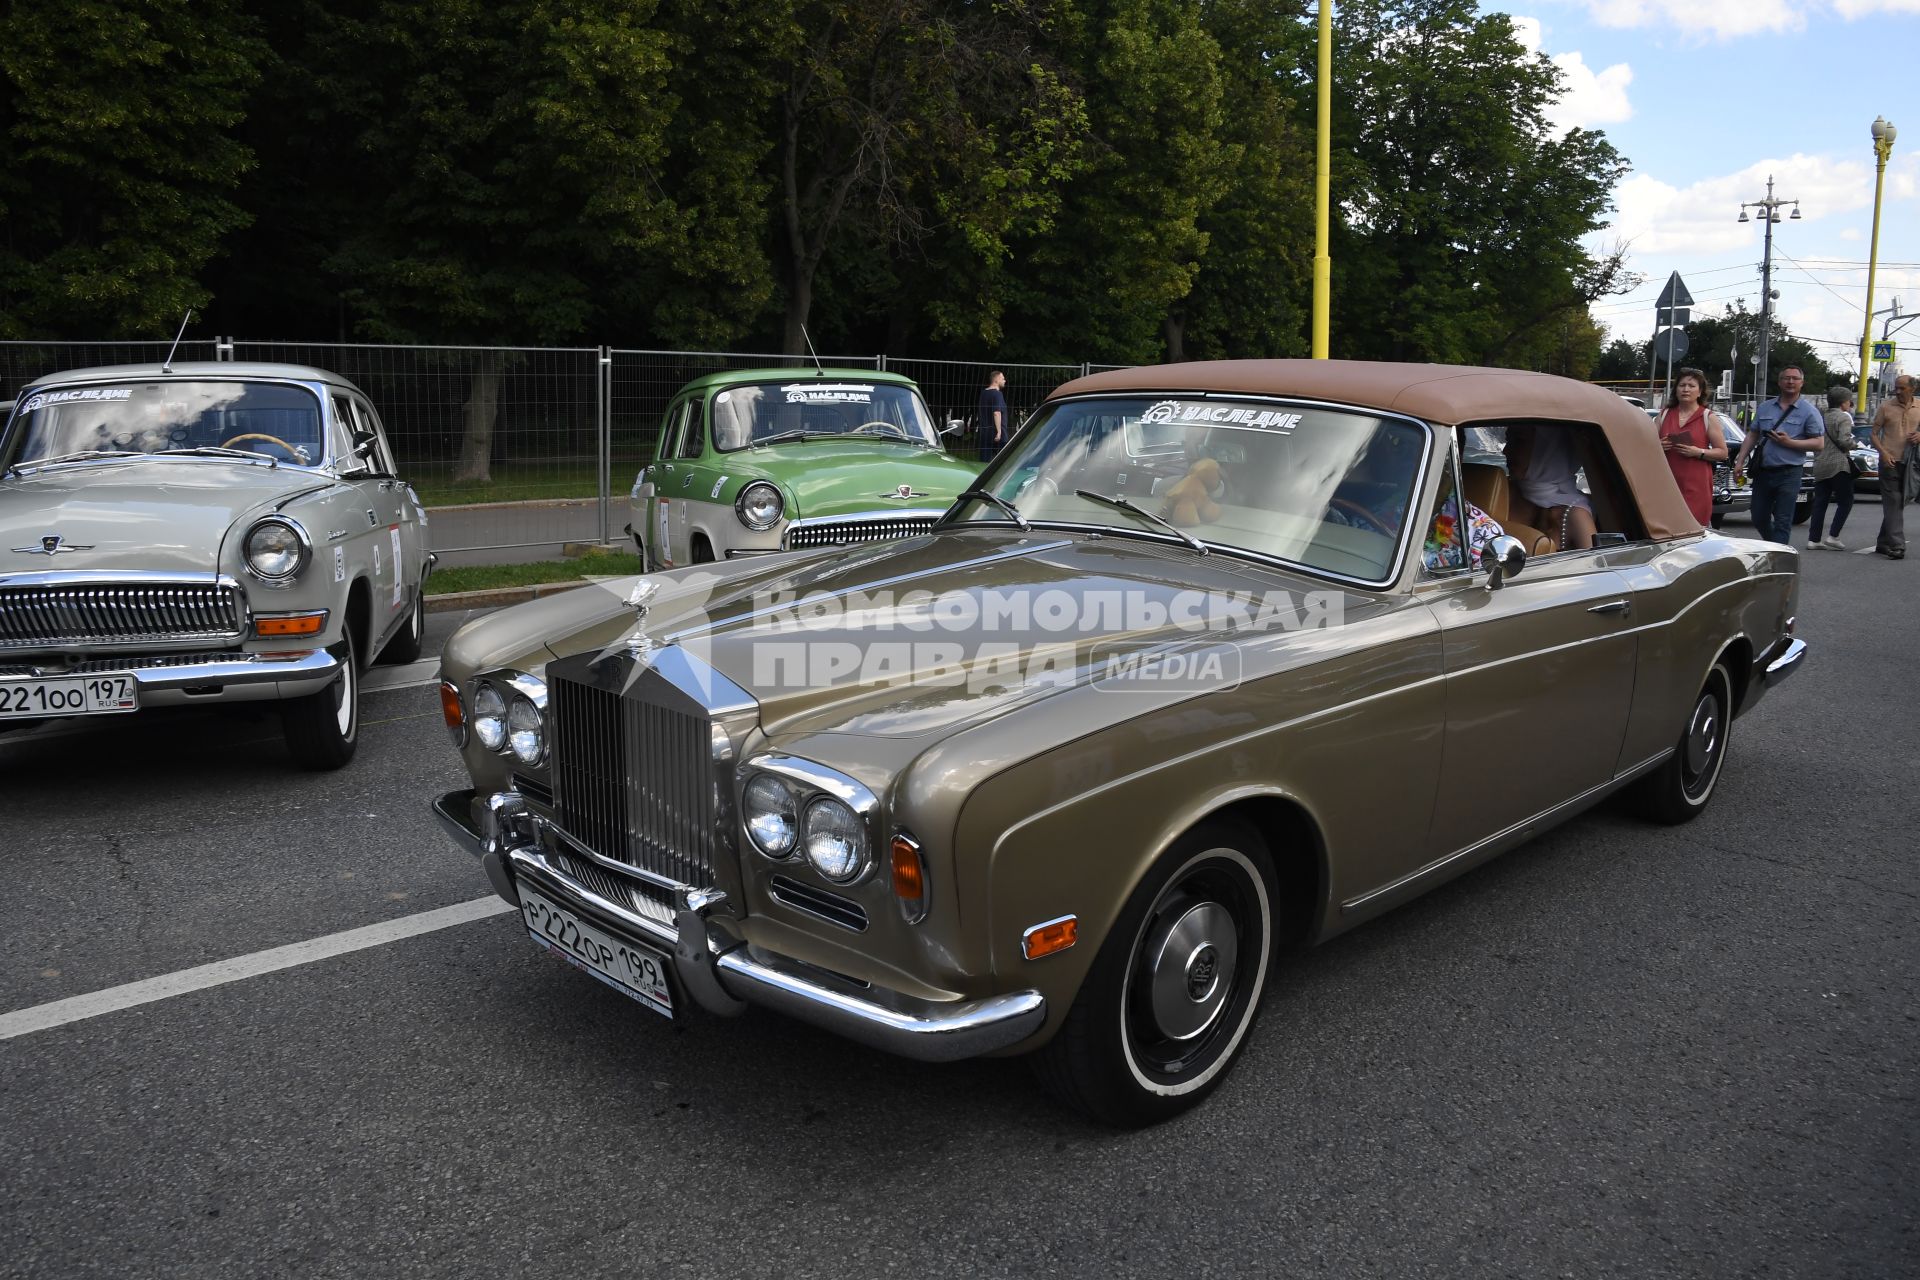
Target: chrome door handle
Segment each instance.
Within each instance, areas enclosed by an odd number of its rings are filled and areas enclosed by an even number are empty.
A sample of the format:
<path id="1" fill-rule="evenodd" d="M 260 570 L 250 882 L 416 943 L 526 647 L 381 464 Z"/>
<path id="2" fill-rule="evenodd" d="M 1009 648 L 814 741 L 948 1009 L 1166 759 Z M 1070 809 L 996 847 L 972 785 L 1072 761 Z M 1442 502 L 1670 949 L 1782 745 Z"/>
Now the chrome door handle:
<path id="1" fill-rule="evenodd" d="M 689 472 L 683 479 L 683 488 L 689 487 L 695 477 Z"/>
<path id="2" fill-rule="evenodd" d="M 1619 614 L 1623 616 L 1630 616 L 1632 608 L 1631 600 L 1621 599 L 1590 607 L 1588 612 L 1594 614 Z"/>

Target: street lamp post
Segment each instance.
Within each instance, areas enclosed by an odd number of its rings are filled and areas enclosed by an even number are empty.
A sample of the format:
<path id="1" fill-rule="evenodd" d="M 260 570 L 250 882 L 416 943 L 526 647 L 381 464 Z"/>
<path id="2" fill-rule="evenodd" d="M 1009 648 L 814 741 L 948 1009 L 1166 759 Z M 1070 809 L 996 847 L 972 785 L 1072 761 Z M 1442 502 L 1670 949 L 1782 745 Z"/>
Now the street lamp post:
<path id="1" fill-rule="evenodd" d="M 1332 50 L 1332 0 L 1319 0 L 1318 13 L 1315 236 L 1311 333 L 1311 354 L 1313 359 L 1327 359 L 1329 354 L 1330 316 L 1330 155 Z"/>
<path id="2" fill-rule="evenodd" d="M 1766 225 L 1762 269 L 1762 300 L 1758 349 L 1754 359 L 1756 366 L 1755 394 L 1757 407 L 1768 384 L 1771 335 L 1771 309 L 1775 294 L 1771 286 L 1771 251 L 1772 225 L 1780 221 L 1780 209 L 1792 205 L 1791 219 L 1801 219 L 1798 201 L 1773 196 L 1774 183 L 1771 174 L 1767 181 L 1767 197 L 1760 202 L 1742 202 L 1738 222 L 1745 223 L 1750 221 L 1748 209 L 1756 209 Z"/>
<path id="3" fill-rule="evenodd" d="M 1875 279 L 1877 264 L 1877 243 L 1880 224 L 1881 200 L 1885 169 L 1896 137 L 1895 125 L 1877 117 L 1870 130 L 1876 157 L 1876 178 L 1866 302 L 1860 355 L 1858 403 L 1863 411 L 1870 412 L 1868 378 Z"/>

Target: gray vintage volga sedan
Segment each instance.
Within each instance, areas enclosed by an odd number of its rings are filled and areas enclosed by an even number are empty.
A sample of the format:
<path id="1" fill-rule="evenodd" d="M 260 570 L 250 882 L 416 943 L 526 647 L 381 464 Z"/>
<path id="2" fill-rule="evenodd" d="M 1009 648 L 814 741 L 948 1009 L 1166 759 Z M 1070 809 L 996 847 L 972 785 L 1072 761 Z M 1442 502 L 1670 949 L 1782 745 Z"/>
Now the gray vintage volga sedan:
<path id="1" fill-rule="evenodd" d="M 0 731 L 51 718 L 120 714 L 163 705 L 278 700 L 290 753 L 305 768 L 339 768 L 355 753 L 359 673 L 374 656 L 411 662 L 421 649 L 426 551 L 426 516 L 411 488 L 397 477 L 383 428 L 368 398 L 348 380 L 322 370 L 292 365 L 184 362 L 176 364 L 83 369 L 43 377 L 23 388 L 0 441 Z"/>

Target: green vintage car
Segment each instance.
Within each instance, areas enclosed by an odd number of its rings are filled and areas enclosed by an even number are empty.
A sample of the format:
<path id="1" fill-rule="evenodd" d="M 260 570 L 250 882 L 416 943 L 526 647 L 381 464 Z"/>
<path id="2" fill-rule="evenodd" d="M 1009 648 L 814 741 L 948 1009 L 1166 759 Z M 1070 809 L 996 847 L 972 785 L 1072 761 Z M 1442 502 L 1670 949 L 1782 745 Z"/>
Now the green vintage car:
<path id="1" fill-rule="evenodd" d="M 632 487 L 629 533 L 649 568 L 659 569 L 794 549 L 875 541 L 926 531 L 971 483 L 980 465 L 947 455 L 917 387 L 906 377 L 873 370 L 772 368 L 730 371 L 697 378 L 678 391 L 665 411 L 653 461 L 639 472 Z"/>
<path id="2" fill-rule="evenodd" d="M 468 623 L 443 652 L 443 709 L 471 781 L 435 808 L 538 942 L 646 1008 L 675 1017 L 761 1005 L 913 1059 L 1031 1052 L 1061 1098 L 1107 1121 L 1135 1125 L 1177 1114 L 1217 1086 L 1244 1045 L 1268 981 L 1300 981 L 1282 955 L 1357 927 L 1619 791 L 1653 821 L 1686 822 L 1708 809 L 1740 717 L 1806 658 L 1796 627 L 1798 551 L 1706 532 L 1689 512 L 1643 415 L 1607 391 L 1517 371 L 1332 361 L 1186 363 L 1098 374 L 1059 388 L 933 531 L 887 543 L 672 570 L 518 606 Z M 1583 469 L 1593 537 L 1556 540 L 1507 486 Z M 503 1004 L 540 999 L 538 983 L 475 974 Z M 1505 442 L 1491 458 L 1467 433 L 1496 426 Z M 1360 1034 L 1367 1008 L 1339 1010 Z"/>

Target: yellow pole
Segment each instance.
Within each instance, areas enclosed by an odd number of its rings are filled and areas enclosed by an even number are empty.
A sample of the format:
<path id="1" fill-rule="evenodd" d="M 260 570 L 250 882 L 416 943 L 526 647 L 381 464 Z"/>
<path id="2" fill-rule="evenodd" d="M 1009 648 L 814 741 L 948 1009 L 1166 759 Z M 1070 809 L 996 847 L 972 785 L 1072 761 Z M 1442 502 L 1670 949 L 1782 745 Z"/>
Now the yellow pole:
<path id="1" fill-rule="evenodd" d="M 1863 414 L 1869 412 L 1868 385 L 1875 278 L 1877 266 L 1877 243 L 1880 224 L 1881 198 L 1885 168 L 1891 152 L 1896 132 L 1895 127 L 1878 117 L 1871 129 L 1876 157 L 1876 179 L 1865 311 L 1860 357 L 1860 368 L 1856 409 Z"/>
<path id="2" fill-rule="evenodd" d="M 1317 95 L 1318 101 L 1316 180 L 1316 250 L 1313 279 L 1312 351 L 1313 359 L 1327 359 L 1329 355 L 1330 264 L 1329 243 L 1331 90 L 1332 46 L 1331 0 L 1319 0 Z"/>

